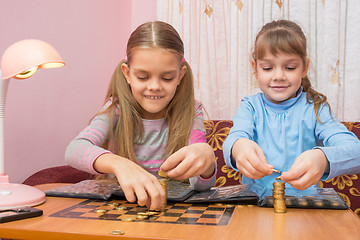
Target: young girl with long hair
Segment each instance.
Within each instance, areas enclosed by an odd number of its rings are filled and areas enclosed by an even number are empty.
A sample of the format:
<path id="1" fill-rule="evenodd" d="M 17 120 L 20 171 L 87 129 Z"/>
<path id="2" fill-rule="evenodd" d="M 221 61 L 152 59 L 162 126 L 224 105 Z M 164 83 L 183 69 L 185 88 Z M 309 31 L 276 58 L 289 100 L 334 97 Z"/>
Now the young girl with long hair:
<path id="1" fill-rule="evenodd" d="M 313 89 L 307 75 L 309 64 L 306 39 L 301 27 L 292 21 L 284 20 L 277 20 L 264 25 L 256 37 L 252 59 L 252 67 L 262 93 L 244 97 L 233 120 L 234 124 L 223 146 L 223 150 L 226 164 L 242 173 L 242 183 L 249 183 L 256 182 L 266 186 L 271 184 L 279 174 L 272 172 L 274 168 L 282 172 L 279 178 L 297 189 L 304 190 L 322 180 L 329 179 L 342 174 L 351 174 L 360 172 L 360 143 L 356 136 L 340 123 L 332 112 L 325 96 Z"/>
<path id="2" fill-rule="evenodd" d="M 75 168 L 96 174 L 109 174 L 115 176 L 123 190 L 128 201 L 133 202 L 137 201 L 140 206 L 146 205 L 149 209 L 159 210 L 165 201 L 165 192 L 154 174 L 161 169 L 171 178 L 180 180 L 189 179 L 191 187 L 197 191 L 208 189 L 214 185 L 216 172 L 215 157 L 212 148 L 206 143 L 202 105 L 194 99 L 193 77 L 191 69 L 185 60 L 183 43 L 178 33 L 171 25 L 159 21 L 143 23 L 132 33 L 128 41 L 126 52 L 126 58 L 119 63 L 114 72 L 110 82 L 103 109 L 93 118 L 89 126 L 84 129 L 69 145 L 65 155 L 67 163 Z"/>

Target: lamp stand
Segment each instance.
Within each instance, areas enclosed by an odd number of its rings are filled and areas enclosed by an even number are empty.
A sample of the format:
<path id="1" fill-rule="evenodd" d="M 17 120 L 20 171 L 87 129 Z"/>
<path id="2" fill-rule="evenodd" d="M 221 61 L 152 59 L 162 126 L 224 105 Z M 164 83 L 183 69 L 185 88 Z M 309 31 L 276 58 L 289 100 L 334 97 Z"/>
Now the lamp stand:
<path id="1" fill-rule="evenodd" d="M 2 79 L 1 70 L 0 73 L 0 210 L 2 209 L 21 208 L 19 207 L 32 206 L 39 205 L 45 201 L 45 194 L 38 189 L 27 185 L 21 184 L 9 183 L 9 178 L 5 171 L 5 163 L 4 134 L 5 106 L 7 91 L 10 79 L 4 80 Z"/>

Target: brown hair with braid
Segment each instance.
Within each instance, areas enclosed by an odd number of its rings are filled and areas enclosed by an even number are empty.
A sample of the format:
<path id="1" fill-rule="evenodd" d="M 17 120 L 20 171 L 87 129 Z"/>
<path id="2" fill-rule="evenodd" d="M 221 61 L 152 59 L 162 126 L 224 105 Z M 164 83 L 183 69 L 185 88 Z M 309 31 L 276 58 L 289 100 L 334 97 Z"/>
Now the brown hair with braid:
<path id="1" fill-rule="evenodd" d="M 165 49 L 172 52 L 177 56 L 180 69 L 185 65 L 187 69 L 185 74 L 177 88 L 175 95 L 168 105 L 165 117 L 168 123 L 169 129 L 169 139 L 167 145 L 167 154 L 170 155 L 184 146 L 188 145 L 189 138 L 194 116 L 194 105 L 195 107 L 193 80 L 192 70 L 186 61 L 183 61 L 184 57 L 184 48 L 183 43 L 177 31 L 169 24 L 159 21 L 148 22 L 141 25 L 133 31 L 128 41 L 126 51 L 127 59 L 122 60 L 115 69 L 110 82 L 106 96 L 105 102 L 112 101 L 112 103 L 109 107 L 99 114 L 106 112 L 109 116 L 110 122 L 110 137 L 105 147 L 115 150 L 117 154 L 136 162 L 137 160 L 134 150 L 133 144 L 142 140 L 143 132 L 142 122 L 140 114 L 141 110 L 141 106 L 135 99 L 131 91 L 131 87 L 127 82 L 121 67 L 124 63 L 131 69 L 132 54 L 136 49 L 157 47 Z"/>
<path id="2" fill-rule="evenodd" d="M 262 59 L 268 52 L 276 56 L 281 52 L 289 54 L 298 54 L 303 60 L 304 65 L 307 60 L 307 40 L 300 26 L 294 22 L 287 20 L 276 20 L 278 21 L 273 21 L 264 25 L 256 36 L 252 57 L 255 63 L 257 59 Z M 308 103 L 313 103 L 315 112 L 316 119 L 321 123 L 318 113 L 320 107 L 323 103 L 328 105 L 330 109 L 326 96 L 314 90 L 307 75 L 301 80 L 301 85 L 303 88 L 303 92 L 306 92 L 307 100 Z"/>

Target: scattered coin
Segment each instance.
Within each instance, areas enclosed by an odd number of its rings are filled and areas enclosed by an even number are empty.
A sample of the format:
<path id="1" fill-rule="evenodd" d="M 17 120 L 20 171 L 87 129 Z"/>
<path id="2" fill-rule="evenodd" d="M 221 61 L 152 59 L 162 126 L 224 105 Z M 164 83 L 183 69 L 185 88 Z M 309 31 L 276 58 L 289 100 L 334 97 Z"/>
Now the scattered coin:
<path id="1" fill-rule="evenodd" d="M 149 217 L 146 215 L 137 215 L 137 217 L 135 218 L 142 220 L 146 219 Z"/>
<path id="2" fill-rule="evenodd" d="M 122 219 L 121 220 L 121 221 L 126 222 L 131 222 L 135 220 L 132 218 L 124 218 Z"/>
<path id="3" fill-rule="evenodd" d="M 126 210 L 128 208 L 125 206 L 119 206 L 115 208 L 118 210 Z"/>
<path id="4" fill-rule="evenodd" d="M 95 213 L 105 213 L 108 211 L 105 209 L 97 209 L 96 208 Z"/>
<path id="5" fill-rule="evenodd" d="M 115 235 L 124 235 L 124 232 L 121 230 L 112 230 L 111 229 L 110 234 Z"/>
<path id="6" fill-rule="evenodd" d="M 149 212 L 138 212 L 137 215 L 140 216 L 149 216 L 150 215 Z"/>

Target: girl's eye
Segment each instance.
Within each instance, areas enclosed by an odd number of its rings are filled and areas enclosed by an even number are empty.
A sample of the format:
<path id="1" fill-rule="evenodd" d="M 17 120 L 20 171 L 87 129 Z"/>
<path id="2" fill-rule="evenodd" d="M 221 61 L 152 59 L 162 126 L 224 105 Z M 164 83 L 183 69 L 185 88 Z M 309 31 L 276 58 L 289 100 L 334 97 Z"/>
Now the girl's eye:
<path id="1" fill-rule="evenodd" d="M 137 76 L 138 79 L 141 80 L 146 80 L 148 77 Z"/>
<path id="2" fill-rule="evenodd" d="M 164 81 L 171 81 L 175 78 L 171 77 L 173 78 L 163 78 Z"/>
<path id="3" fill-rule="evenodd" d="M 262 68 L 264 71 L 268 71 L 272 69 L 271 67 L 264 67 Z"/>
<path id="4" fill-rule="evenodd" d="M 286 67 L 287 70 L 295 70 L 297 68 L 295 67 Z"/>

